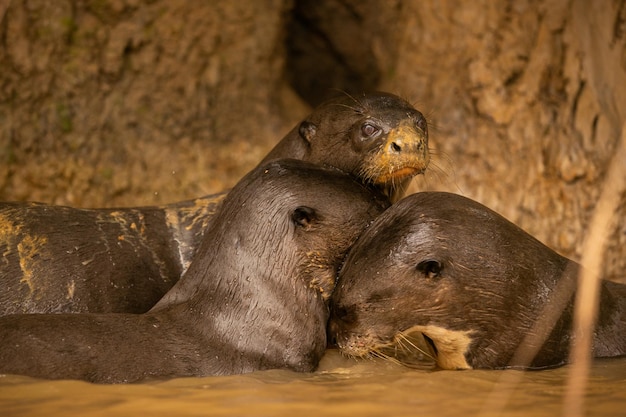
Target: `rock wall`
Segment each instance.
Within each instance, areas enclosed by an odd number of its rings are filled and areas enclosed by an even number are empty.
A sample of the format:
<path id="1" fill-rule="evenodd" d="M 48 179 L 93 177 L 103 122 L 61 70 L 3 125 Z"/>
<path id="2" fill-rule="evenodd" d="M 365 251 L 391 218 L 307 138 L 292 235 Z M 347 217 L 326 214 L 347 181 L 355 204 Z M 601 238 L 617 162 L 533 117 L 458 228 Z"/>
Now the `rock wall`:
<path id="1" fill-rule="evenodd" d="M 101 206 L 155 204 L 216 192 L 233 184 L 308 110 L 305 104 L 314 105 L 334 91 L 388 90 L 402 95 L 429 116 L 434 157 L 429 174 L 415 181 L 414 189 L 440 189 L 462 193 L 489 205 L 564 255 L 579 259 L 584 233 L 626 116 L 626 0 L 422 1 L 378 0 L 284 0 L 195 2 L 156 0 L 17 0 L 0 3 L 0 200 L 34 200 L 78 206 Z M 605 264 L 609 276 L 626 282 L 626 200 L 625 196 Z"/>
<path id="2" fill-rule="evenodd" d="M 0 57 L 0 199 L 27 199 L 79 206 L 98 206 L 154 204 L 202 195 L 229 187 L 258 160 L 273 141 L 301 116 L 302 111 L 289 115 L 299 106 L 290 103 L 290 95 L 282 83 L 284 17 L 287 5 L 280 0 L 191 2 L 187 1 L 59 0 L 16 0 L 0 5 L 1 38 Z"/>
<path id="3" fill-rule="evenodd" d="M 438 155 L 432 179 L 417 183 L 423 188 L 445 189 L 468 195 L 492 207 L 561 253 L 579 260 L 586 224 L 596 203 L 605 173 L 626 117 L 626 2 L 543 1 L 492 2 L 487 1 L 470 3 L 458 1 L 411 4 L 412 10 L 408 11 L 405 36 L 400 49 L 404 53 L 398 63 L 397 76 L 385 83 L 384 88 L 402 90 L 406 95 L 423 101 L 426 108 L 431 110 L 435 127 L 432 139 Z M 606 263 L 610 277 L 626 280 L 626 210 L 623 203 Z"/>

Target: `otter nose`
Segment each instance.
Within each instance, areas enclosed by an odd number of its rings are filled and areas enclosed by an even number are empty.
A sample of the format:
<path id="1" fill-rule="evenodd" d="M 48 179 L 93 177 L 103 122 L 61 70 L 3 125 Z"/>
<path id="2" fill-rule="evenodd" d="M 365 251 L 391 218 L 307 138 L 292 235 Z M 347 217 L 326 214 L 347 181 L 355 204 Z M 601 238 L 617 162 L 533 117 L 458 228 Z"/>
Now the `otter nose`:
<path id="1" fill-rule="evenodd" d="M 394 153 L 400 153 L 402 150 L 402 142 L 398 140 L 394 140 L 396 141 L 392 141 L 389 145 L 389 150 Z"/>
<path id="2" fill-rule="evenodd" d="M 402 157 L 406 155 L 407 157 L 420 155 L 419 158 L 423 158 L 422 154 L 424 153 L 427 148 L 428 140 L 427 132 L 423 130 L 413 122 L 404 121 L 394 128 L 390 129 L 385 145 L 385 150 L 388 154 Z"/>

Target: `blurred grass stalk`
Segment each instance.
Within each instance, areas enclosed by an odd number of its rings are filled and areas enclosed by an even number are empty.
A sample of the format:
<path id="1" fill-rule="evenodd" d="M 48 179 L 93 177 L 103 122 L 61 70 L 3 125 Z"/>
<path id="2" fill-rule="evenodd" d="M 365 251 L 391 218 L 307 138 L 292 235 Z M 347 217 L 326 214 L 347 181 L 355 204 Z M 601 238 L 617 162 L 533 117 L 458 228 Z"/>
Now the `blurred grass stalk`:
<path id="1" fill-rule="evenodd" d="M 575 302 L 574 325 L 574 336 L 570 357 L 571 366 L 568 378 L 568 383 L 564 399 L 563 415 L 570 417 L 584 416 L 584 404 L 587 382 L 592 359 L 592 352 L 593 336 L 597 317 L 601 272 L 607 243 L 620 202 L 626 190 L 626 123 L 624 123 L 614 156 L 608 169 L 603 185 L 603 189 L 588 227 L 583 249 L 581 263 L 585 266 L 581 270 L 579 278 L 578 290 Z"/>

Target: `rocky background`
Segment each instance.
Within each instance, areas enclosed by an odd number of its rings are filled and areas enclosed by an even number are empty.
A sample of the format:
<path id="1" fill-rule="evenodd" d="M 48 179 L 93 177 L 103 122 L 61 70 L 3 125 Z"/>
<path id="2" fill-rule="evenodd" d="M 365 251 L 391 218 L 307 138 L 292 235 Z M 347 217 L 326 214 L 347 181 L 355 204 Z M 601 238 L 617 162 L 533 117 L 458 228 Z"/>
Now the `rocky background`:
<path id="1" fill-rule="evenodd" d="M 414 190 L 432 189 L 454 191 L 481 201 L 516 223 L 559 252 L 579 261 L 585 229 L 603 184 L 603 178 L 626 118 L 626 0 L 476 0 L 423 0 L 215 0 L 202 2 L 178 0 L 0 0 L 0 200 L 32 200 L 80 207 L 150 205 L 192 198 L 229 188 L 322 98 L 339 91 L 387 90 L 403 96 L 429 117 L 434 158 L 429 173 L 414 181 Z M 622 194 L 622 205 L 605 263 L 608 277 L 626 282 L 626 197 Z"/>

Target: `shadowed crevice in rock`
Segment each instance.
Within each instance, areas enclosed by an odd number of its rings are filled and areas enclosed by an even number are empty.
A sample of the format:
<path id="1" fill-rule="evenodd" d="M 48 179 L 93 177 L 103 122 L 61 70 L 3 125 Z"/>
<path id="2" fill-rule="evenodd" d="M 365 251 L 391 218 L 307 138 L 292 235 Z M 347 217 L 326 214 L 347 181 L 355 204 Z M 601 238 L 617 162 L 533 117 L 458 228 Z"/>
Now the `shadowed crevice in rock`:
<path id="1" fill-rule="evenodd" d="M 382 75 L 374 51 L 373 41 L 375 34 L 368 32 L 380 32 L 388 29 L 371 23 L 376 16 L 370 16 L 370 5 L 375 2 L 358 2 L 331 0 L 303 0 L 295 2 L 287 21 L 286 50 L 286 75 L 288 81 L 294 89 L 305 101 L 314 106 L 329 97 L 337 94 L 337 90 L 352 93 L 377 89 Z"/>

